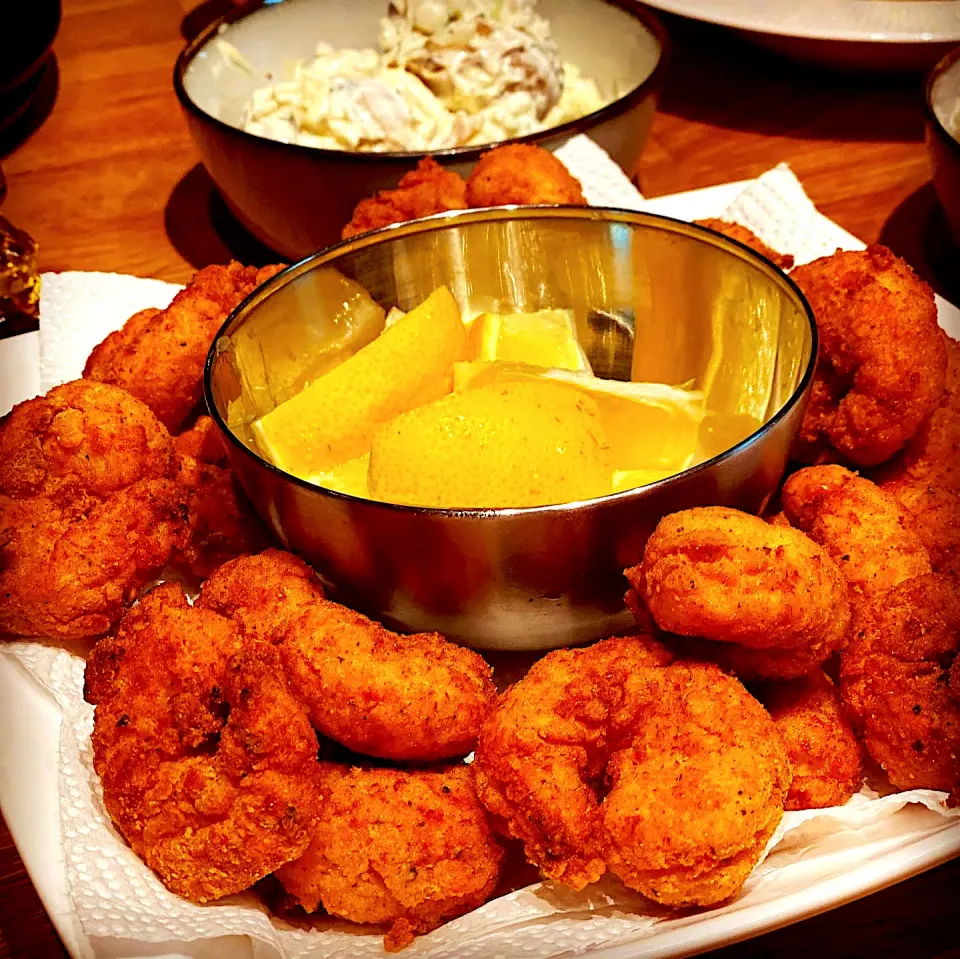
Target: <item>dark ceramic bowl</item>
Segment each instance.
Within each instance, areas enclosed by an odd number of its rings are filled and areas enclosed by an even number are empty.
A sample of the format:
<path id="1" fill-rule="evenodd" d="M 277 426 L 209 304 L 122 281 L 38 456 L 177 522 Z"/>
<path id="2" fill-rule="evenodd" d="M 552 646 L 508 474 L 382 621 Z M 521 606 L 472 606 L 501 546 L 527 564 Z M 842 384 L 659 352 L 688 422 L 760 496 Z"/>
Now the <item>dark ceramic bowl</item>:
<path id="1" fill-rule="evenodd" d="M 628 628 L 623 569 L 640 561 L 648 536 L 665 513 L 715 503 L 759 512 L 777 487 L 806 405 L 817 351 L 814 316 L 799 290 L 779 269 L 746 247 L 712 231 L 658 216 L 597 208 L 506 208 L 440 215 L 371 232 L 315 254 L 270 279 L 230 315 L 210 351 L 205 373 L 205 400 L 226 441 L 230 462 L 257 510 L 284 544 L 310 561 L 336 596 L 363 612 L 405 631 L 437 630 L 462 643 L 489 649 L 542 649 L 584 642 Z M 720 455 L 651 486 L 577 503 L 521 509 L 430 509 L 392 505 L 333 492 L 286 474 L 260 457 L 239 426 L 265 411 L 259 398 L 269 392 L 269 351 L 258 346 L 321 339 L 334 320 L 324 296 L 335 270 L 360 283 L 383 308 L 410 309 L 446 282 L 465 311 L 496 305 L 523 310 L 571 308 L 580 326 L 596 315 L 619 318 L 635 335 L 613 338 L 613 366 L 632 370 L 634 380 L 692 384 L 710 392 L 710 408 L 720 413 L 752 415 L 763 424 Z M 741 357 L 762 358 L 744 370 Z"/>
<path id="2" fill-rule="evenodd" d="M 956 244 L 960 248 L 960 46 L 948 54 L 933 67 L 926 79 L 926 143 L 931 162 L 933 183 Z"/>
<path id="3" fill-rule="evenodd" d="M 38 91 L 44 68 L 48 62 L 61 19 L 61 0 L 31 0 L 30 4 L 23 7 L 16 21 L 11 16 L 0 37 L 0 132 L 7 130 L 28 110 Z"/>
<path id="4" fill-rule="evenodd" d="M 311 59 L 319 38 L 341 48 L 375 47 L 379 20 L 386 10 L 386 0 L 351 0 L 348 17 L 339 0 L 290 0 L 248 5 L 208 27 L 181 52 L 174 69 L 174 86 L 203 162 L 235 216 L 260 240 L 289 258 L 299 258 L 338 240 L 357 203 L 377 190 L 390 188 L 426 154 L 413 152 L 367 153 L 328 150 L 277 142 L 240 130 L 243 105 L 262 80 L 235 70 L 224 71 L 214 42 L 222 37 L 239 49 L 256 69 L 280 72 L 287 61 Z M 628 91 L 597 112 L 554 128 L 506 142 L 527 142 L 554 150 L 578 133 L 587 133 L 632 175 L 651 125 L 666 57 L 667 38 L 655 16 L 630 0 L 539 0 L 538 10 L 549 22 L 563 60 L 574 64 L 605 93 Z M 466 175 L 488 145 L 433 152 L 438 161 Z"/>

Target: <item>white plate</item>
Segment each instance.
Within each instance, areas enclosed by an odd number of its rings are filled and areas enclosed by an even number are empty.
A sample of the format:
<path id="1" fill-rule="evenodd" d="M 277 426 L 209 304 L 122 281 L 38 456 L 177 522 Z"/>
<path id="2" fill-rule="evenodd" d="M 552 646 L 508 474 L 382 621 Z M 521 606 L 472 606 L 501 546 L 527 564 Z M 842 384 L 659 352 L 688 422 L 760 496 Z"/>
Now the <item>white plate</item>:
<path id="1" fill-rule="evenodd" d="M 951 46 L 960 42 L 960 3 L 948 0 L 766 0 L 648 0 L 648 6 L 686 17 L 733 28 L 759 43 L 798 58 L 838 67 L 873 69 L 921 69 L 932 64 Z"/>
<path id="2" fill-rule="evenodd" d="M 69 954 L 76 959 L 115 955 L 124 944 L 94 944 L 84 935 L 70 901 L 59 822 L 59 743 L 60 711 L 49 695 L 12 656 L 0 655 L 0 702 L 3 706 L 0 728 L 0 807 L 33 883 Z M 713 911 L 690 916 L 638 944 L 612 945 L 589 952 L 594 959 L 627 959 L 641 951 L 645 959 L 686 956 L 758 935 L 844 904 L 915 875 L 960 854 L 960 825 L 956 820 L 916 831 L 916 839 L 891 851 L 880 848 L 861 868 L 841 870 L 799 891 L 753 904 L 741 901 Z M 748 184 L 749 180 L 643 202 L 646 210 L 682 219 L 720 215 Z M 191 943 L 180 956 L 252 959 L 254 952 L 249 938 L 233 937 L 206 943 Z M 17 385 L 20 395 L 0 396 L 0 413 L 14 402 L 40 392 L 39 370 L 20 370 Z M 960 310 L 939 299 L 940 322 L 953 336 L 960 336 Z M 23 359 L 8 341 L 0 341 L 0 369 L 9 370 L 11 362 Z M 838 241 L 847 240 L 843 245 L 862 246 L 853 236 L 837 232 Z"/>

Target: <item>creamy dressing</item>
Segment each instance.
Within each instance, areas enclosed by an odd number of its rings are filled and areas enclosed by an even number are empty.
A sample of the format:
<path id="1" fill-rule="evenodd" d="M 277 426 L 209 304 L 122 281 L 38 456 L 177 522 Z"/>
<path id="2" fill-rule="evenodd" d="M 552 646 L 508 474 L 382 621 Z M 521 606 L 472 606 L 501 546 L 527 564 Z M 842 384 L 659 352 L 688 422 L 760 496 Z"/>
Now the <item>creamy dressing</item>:
<path id="1" fill-rule="evenodd" d="M 255 91 L 243 114 L 245 131 L 280 141 L 330 149 L 360 151 L 425 151 L 494 142 L 551 127 L 597 110 L 605 103 L 593 81 L 582 77 L 575 66 L 561 63 L 546 20 L 534 12 L 534 0 L 391 0 L 387 16 L 381 20 L 379 50 L 339 50 L 320 42 L 313 60 L 296 64 L 291 79 L 271 83 Z M 237 51 L 221 40 L 225 59 L 237 64 Z"/>

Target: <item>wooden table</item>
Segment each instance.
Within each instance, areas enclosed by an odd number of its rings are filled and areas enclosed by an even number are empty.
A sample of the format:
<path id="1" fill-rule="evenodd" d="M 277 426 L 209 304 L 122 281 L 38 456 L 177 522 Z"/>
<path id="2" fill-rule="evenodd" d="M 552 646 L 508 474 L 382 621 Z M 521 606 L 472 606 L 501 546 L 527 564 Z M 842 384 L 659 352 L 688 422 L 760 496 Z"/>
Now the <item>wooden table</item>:
<path id="1" fill-rule="evenodd" d="M 25 141 L 1 146 L 9 193 L 2 212 L 40 240 L 42 269 L 117 271 L 183 282 L 195 268 L 235 256 L 253 263 L 270 255 L 241 232 L 217 199 L 187 135 L 171 86 L 172 64 L 187 32 L 214 7 L 191 11 L 191 0 L 65 0 L 64 20 L 38 117 L 50 113 Z M 861 78 L 819 72 L 766 54 L 721 31 L 669 18 L 667 23 L 675 48 L 658 116 L 639 172 L 644 193 L 655 196 L 758 175 L 778 162 L 788 161 L 821 211 L 864 240 L 885 242 L 907 258 L 941 292 L 960 303 L 960 254 L 951 248 L 931 190 L 924 147 L 921 87 L 919 77 Z M 960 861 L 955 861 L 867 899 L 721 952 L 730 959 L 818 955 L 960 959 Z M 0 832 L 0 959 L 65 955 L 4 826 Z"/>

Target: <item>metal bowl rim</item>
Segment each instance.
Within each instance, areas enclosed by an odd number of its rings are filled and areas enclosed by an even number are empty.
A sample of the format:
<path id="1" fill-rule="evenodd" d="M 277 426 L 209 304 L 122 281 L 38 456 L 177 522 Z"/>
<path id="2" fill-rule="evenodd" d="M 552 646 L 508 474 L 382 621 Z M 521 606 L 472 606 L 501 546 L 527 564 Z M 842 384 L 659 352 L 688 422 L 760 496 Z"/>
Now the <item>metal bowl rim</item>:
<path id="1" fill-rule="evenodd" d="M 232 9 L 205 28 L 184 46 L 177 58 L 173 71 L 173 85 L 176 96 L 185 112 L 211 124 L 221 132 L 257 144 L 269 144 L 288 154 L 339 162 L 384 163 L 398 166 L 409 165 L 410 161 L 429 156 L 442 160 L 471 162 L 477 160 L 483 152 L 507 144 L 536 144 L 558 137 L 583 133 L 608 120 L 625 114 L 660 86 L 671 50 L 668 34 L 658 17 L 649 9 L 629 0 L 597 0 L 622 10 L 639 22 L 655 39 L 660 49 L 653 69 L 646 79 L 625 94 L 589 114 L 543 130 L 521 136 L 474 146 L 463 146 L 431 151 L 387 151 L 383 152 L 336 150 L 283 142 L 254 134 L 233 126 L 203 110 L 187 93 L 184 82 L 185 73 L 195 56 L 222 27 L 243 19 L 267 5 L 265 0 L 250 0 Z"/>
<path id="2" fill-rule="evenodd" d="M 814 312 L 799 286 L 777 265 L 747 245 L 715 230 L 669 216 L 611 207 L 591 207 L 560 205 L 527 206 L 513 205 L 442 212 L 428 217 L 389 225 L 325 247 L 286 267 L 255 289 L 232 310 L 215 335 L 205 361 L 203 383 L 205 404 L 220 433 L 236 448 L 281 481 L 292 483 L 308 493 L 396 512 L 435 517 L 474 519 L 557 513 L 573 513 L 601 506 L 641 499 L 681 479 L 712 468 L 736 456 L 770 431 L 801 401 L 814 374 L 820 341 Z M 766 273 L 785 285 L 802 307 L 808 321 L 811 338 L 810 357 L 798 384 L 780 409 L 754 432 L 730 448 L 704 461 L 654 483 L 585 500 L 518 508 L 439 508 L 390 503 L 331 490 L 284 471 L 245 445 L 228 426 L 213 399 L 212 372 L 220 339 L 258 302 L 296 277 L 337 258 L 345 251 L 373 246 L 392 236 L 438 231 L 462 222 L 505 220 L 519 212 L 529 219 L 599 219 L 610 222 L 641 223 L 646 220 L 663 227 L 669 224 L 684 228 L 680 230 L 669 228 L 669 232 L 702 234 L 711 245 L 721 248 L 727 245 L 759 263 Z"/>
<path id="3" fill-rule="evenodd" d="M 934 65 L 928 72 L 925 79 L 924 88 L 925 92 L 924 103 L 927 122 L 932 125 L 937 135 L 951 147 L 960 156 L 960 133 L 954 135 L 945 127 L 933 106 L 933 95 L 934 87 L 944 73 L 960 60 L 960 45 L 949 52 Z"/>

